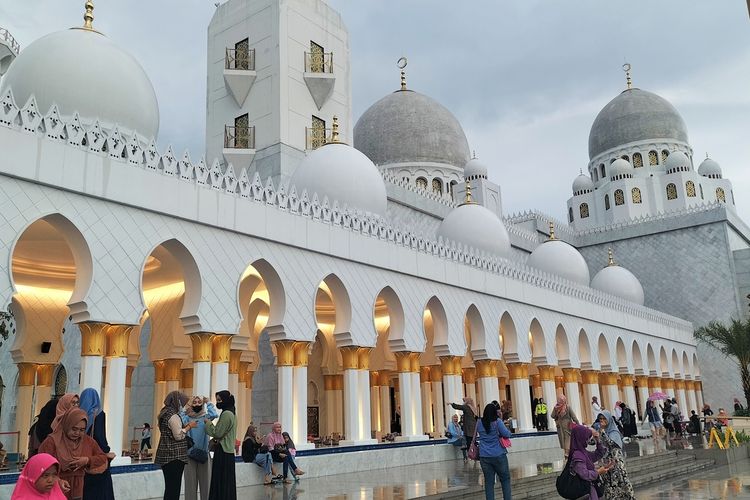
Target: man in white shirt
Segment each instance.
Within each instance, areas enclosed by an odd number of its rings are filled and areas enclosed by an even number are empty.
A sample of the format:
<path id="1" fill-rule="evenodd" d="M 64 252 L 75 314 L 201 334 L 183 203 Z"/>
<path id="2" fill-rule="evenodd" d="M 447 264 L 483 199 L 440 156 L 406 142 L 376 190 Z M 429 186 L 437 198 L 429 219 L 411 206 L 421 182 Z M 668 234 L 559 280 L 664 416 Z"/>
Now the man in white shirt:
<path id="1" fill-rule="evenodd" d="M 601 406 L 598 401 L 598 400 L 597 396 L 592 396 L 592 400 L 591 404 L 592 408 L 592 418 L 593 422 L 596 422 L 597 418 L 597 417 L 601 412 L 603 408 Z"/>

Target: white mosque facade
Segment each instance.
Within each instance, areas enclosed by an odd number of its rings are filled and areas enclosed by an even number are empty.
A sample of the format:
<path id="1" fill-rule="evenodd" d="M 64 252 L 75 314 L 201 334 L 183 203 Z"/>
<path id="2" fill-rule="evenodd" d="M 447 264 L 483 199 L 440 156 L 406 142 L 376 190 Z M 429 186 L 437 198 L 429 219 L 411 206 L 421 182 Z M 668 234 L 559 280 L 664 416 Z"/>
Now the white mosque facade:
<path id="1" fill-rule="evenodd" d="M 14 43 L 0 85 L 0 302 L 8 307 L 0 337 L 0 373 L 4 387 L 0 410 L 0 429 L 27 433 L 33 417 L 51 395 L 93 386 L 103 394 L 109 440 L 116 453 L 128 448 L 134 427 L 153 420 L 168 390 L 207 395 L 226 388 L 237 395 L 240 424 L 280 420 L 301 449 L 309 438 L 339 434 L 343 444 L 368 444 L 400 425 L 401 440 L 442 437 L 451 410 L 445 404 L 470 395 L 481 405 L 510 398 L 520 432 L 533 432 L 530 398 L 565 393 L 578 414 L 591 419 L 588 401 L 596 394 L 610 407 L 618 400 L 640 410 L 651 391 L 663 389 L 689 411 L 714 398 L 740 391 L 736 375 L 711 371 L 717 355 L 696 346 L 692 332 L 698 324 L 742 314 L 743 278 L 738 271 L 750 233 L 734 211 L 732 188 L 714 161 L 705 160 L 696 173 L 684 123 L 672 106 L 656 95 L 630 88 L 612 103 L 633 100 L 640 94 L 663 103 L 662 125 L 634 131 L 652 118 L 638 118 L 624 125 L 603 110 L 592 129 L 590 175 L 575 179 L 569 226 L 537 212 L 503 218 L 499 185 L 491 182 L 481 161 L 472 158 L 461 125 L 441 104 L 409 88 L 403 75 L 401 86 L 368 109 L 352 128 L 349 38 L 341 17 L 321 0 L 230 0 L 219 5 L 208 29 L 206 158 L 196 159 L 174 147 L 157 148 L 159 106 L 148 77 L 130 55 L 92 27 L 88 10 L 86 26 L 47 35 L 19 51 Z M 679 283 L 665 255 L 639 260 L 660 238 L 678 244 L 671 257 L 689 260 L 706 251 L 721 264 L 696 271 L 690 282 L 721 282 L 722 290 L 710 292 Z M 39 71 L 64 66 L 79 69 L 46 79 Z M 588 217 L 580 217 L 582 203 L 588 203 Z M 630 197 L 638 187 L 640 204 Z"/>

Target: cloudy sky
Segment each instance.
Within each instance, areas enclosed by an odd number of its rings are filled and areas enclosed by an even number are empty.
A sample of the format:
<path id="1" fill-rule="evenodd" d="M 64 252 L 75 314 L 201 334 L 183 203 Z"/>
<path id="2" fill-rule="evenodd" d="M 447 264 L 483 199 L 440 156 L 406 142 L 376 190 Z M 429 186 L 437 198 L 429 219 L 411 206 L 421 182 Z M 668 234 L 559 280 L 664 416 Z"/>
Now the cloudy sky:
<path id="1" fill-rule="evenodd" d="M 695 2 L 680 0 L 580 0 L 563 2 L 552 0 L 475 0 L 467 3 L 453 0 L 329 0 L 330 5 L 341 12 L 349 30 L 352 54 L 354 114 L 357 118 L 370 104 L 398 87 L 397 58 L 407 55 L 409 87 L 437 99 L 455 114 L 462 123 L 472 149 L 491 168 L 490 176 L 502 186 L 506 214 L 534 207 L 563 219 L 572 180 L 588 162 L 587 145 L 589 128 L 598 111 L 624 88 L 625 80 L 621 67 L 625 59 L 632 64 L 634 85 L 660 94 L 675 105 L 686 121 L 696 160 L 709 153 L 733 182 L 740 214 L 750 223 L 750 20 L 745 0 L 719 0 Z M 97 1 L 95 26 L 135 55 L 151 77 L 160 102 L 161 118 L 160 142 L 200 157 L 204 146 L 206 28 L 214 9 L 214 0 Z M 10 29 L 22 46 L 47 33 L 80 24 L 84 0 L 1 0 L 0 25 Z"/>

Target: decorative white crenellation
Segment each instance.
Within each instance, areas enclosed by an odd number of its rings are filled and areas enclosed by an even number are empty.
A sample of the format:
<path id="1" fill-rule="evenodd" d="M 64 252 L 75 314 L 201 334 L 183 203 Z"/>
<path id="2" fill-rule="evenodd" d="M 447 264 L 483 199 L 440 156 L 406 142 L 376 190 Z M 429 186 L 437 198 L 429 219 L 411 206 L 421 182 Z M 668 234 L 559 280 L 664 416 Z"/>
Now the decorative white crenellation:
<path id="1" fill-rule="evenodd" d="M 449 194 L 438 194 L 430 190 L 420 187 L 406 179 L 398 176 L 390 170 L 386 169 L 379 169 L 384 180 L 389 183 L 397 185 L 405 189 L 416 193 L 423 197 L 452 208 L 458 207 L 458 204 L 454 202 L 452 196 Z"/>
<path id="2" fill-rule="evenodd" d="M 572 297 L 640 318 L 692 332 L 692 325 L 688 322 L 593 289 L 523 264 L 494 256 L 457 242 L 431 238 L 406 229 L 397 227 L 380 217 L 366 213 L 325 197 L 321 200 L 317 194 L 282 184 L 276 187 L 270 178 L 264 183 L 257 172 L 250 178 L 243 168 L 238 178 L 232 165 L 225 166 L 216 158 L 209 169 L 203 159 L 194 165 L 187 152 L 177 161 L 171 146 L 161 155 L 153 141 L 143 151 L 135 133 L 124 138 L 115 125 L 110 133 L 101 128 L 96 121 L 86 129 L 76 114 L 64 125 L 62 137 L 50 140 L 44 123 L 55 123 L 60 117 L 54 104 L 45 116 L 34 117 L 31 107 L 35 101 L 33 95 L 24 107 L 19 109 L 13 99 L 10 89 L 0 101 L 0 125 L 23 133 L 34 134 L 42 141 L 51 140 L 67 142 L 68 146 L 80 148 L 91 154 L 112 156 L 105 146 L 111 137 L 127 144 L 116 159 L 129 166 L 173 178 L 177 182 L 189 182 L 206 189 L 216 190 L 227 196 L 239 197 L 255 203 L 263 203 L 279 210 L 368 236 L 419 252 L 435 256 Z M 32 120 L 23 121 L 24 115 Z M 36 129 L 30 126 L 37 122 Z"/>

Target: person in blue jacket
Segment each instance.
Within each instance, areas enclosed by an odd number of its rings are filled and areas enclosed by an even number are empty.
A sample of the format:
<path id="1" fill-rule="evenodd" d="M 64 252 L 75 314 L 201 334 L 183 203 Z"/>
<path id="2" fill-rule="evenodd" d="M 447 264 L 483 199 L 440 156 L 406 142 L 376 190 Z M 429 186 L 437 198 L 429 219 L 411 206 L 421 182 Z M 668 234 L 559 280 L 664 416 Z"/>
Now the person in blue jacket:
<path id="1" fill-rule="evenodd" d="M 186 500 L 198 500 L 197 492 L 200 488 L 200 500 L 208 500 L 210 487 L 211 461 L 208 451 L 209 443 L 209 438 L 205 431 L 204 419 L 218 419 L 218 413 L 214 405 L 206 396 L 193 396 L 179 413 L 184 426 L 191 422 L 195 422 L 197 426 L 189 430 L 187 434 L 193 441 L 193 447 L 197 447 L 205 451 L 208 458 L 203 464 L 193 459 L 189 458 L 184 470 L 185 486 L 184 494 Z M 188 456 L 190 457 L 191 449 L 188 449 Z"/>
<path id="2" fill-rule="evenodd" d="M 504 500 L 511 500 L 511 480 L 507 455 L 507 449 L 500 445 L 500 437 L 511 438 L 511 433 L 504 424 L 502 420 L 498 419 L 497 408 L 491 404 L 486 404 L 482 416 L 476 423 L 476 427 L 478 438 L 480 463 L 484 477 L 485 494 L 486 500 L 494 500 L 495 474 L 500 478 Z"/>
<path id="3" fill-rule="evenodd" d="M 455 447 L 461 447 L 464 462 L 467 462 L 467 452 L 464 445 L 465 441 L 462 429 L 461 428 L 457 414 L 453 414 L 452 418 L 448 425 L 446 433 L 447 442 Z"/>

